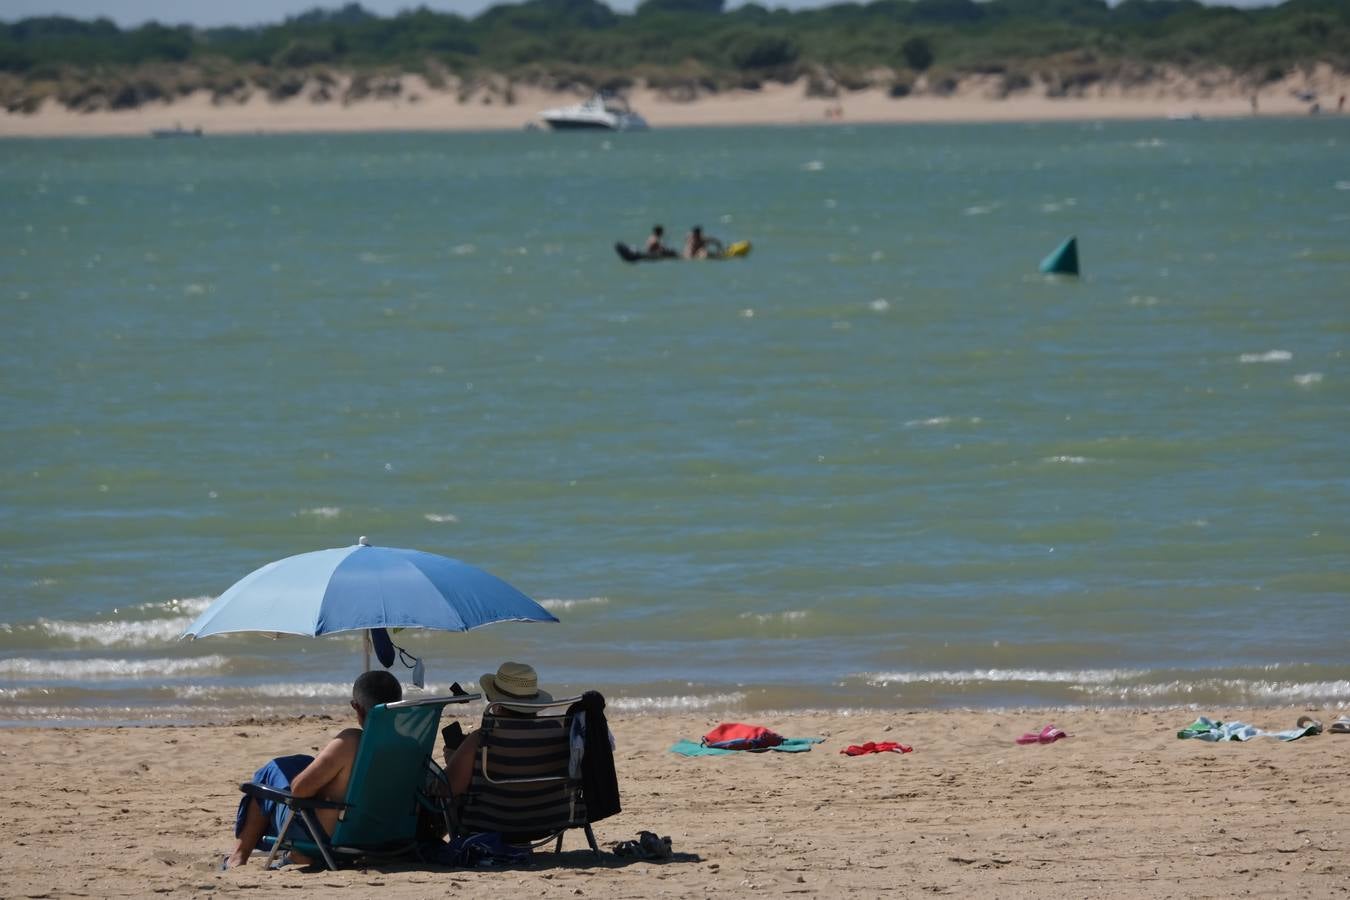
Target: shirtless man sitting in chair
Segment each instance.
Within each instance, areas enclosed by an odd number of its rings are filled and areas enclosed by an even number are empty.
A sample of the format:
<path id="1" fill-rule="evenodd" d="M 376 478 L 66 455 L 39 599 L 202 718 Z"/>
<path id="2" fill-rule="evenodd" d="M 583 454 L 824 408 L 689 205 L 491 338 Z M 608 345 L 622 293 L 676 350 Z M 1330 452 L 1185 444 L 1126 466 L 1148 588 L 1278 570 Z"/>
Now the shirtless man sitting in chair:
<path id="1" fill-rule="evenodd" d="M 252 780 L 256 783 L 289 790 L 298 797 L 313 797 L 338 802 L 344 801 L 368 711 L 376 706 L 400 701 L 402 690 L 396 678 L 387 671 L 368 671 L 357 678 L 353 686 L 351 705 L 355 711 L 359 727 L 342 729 L 314 758 L 303 754 L 274 759 L 258 770 Z M 234 852 L 224 861 L 223 868 L 230 868 L 246 864 L 250 855 L 265 835 L 277 837 L 286 813 L 284 805 L 269 800 L 261 801 L 244 796 L 241 800 L 236 818 L 235 832 L 238 842 Z M 338 809 L 321 809 L 314 811 L 320 825 L 330 836 L 337 825 Z M 290 826 L 291 837 L 305 836 L 304 825 L 296 819 Z M 294 851 L 291 855 L 295 862 L 306 864 L 311 860 Z"/>

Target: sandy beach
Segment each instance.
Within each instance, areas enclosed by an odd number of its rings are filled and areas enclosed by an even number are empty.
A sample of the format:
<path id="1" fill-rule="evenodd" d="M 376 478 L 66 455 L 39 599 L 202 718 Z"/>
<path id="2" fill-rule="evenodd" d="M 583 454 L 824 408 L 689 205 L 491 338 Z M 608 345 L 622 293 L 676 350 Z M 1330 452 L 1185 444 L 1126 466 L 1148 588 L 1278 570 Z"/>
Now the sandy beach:
<path id="1" fill-rule="evenodd" d="M 1350 834 L 1342 817 L 1350 798 L 1350 735 L 1325 734 L 1285 744 L 1269 738 L 1221 745 L 1175 739 L 1196 711 L 938 711 L 844 714 L 796 714 L 758 719 L 783 734 L 826 738 L 810 753 L 684 759 L 666 750 L 677 737 L 699 738 L 716 720 L 693 714 L 614 717 L 623 812 L 595 827 L 604 848 L 646 829 L 671 836 L 675 850 L 697 858 L 661 863 L 591 857 L 579 832 L 570 834 L 562 856 L 540 853 L 529 869 L 465 871 L 412 863 L 341 871 L 263 870 L 260 854 L 244 870 L 217 872 L 219 857 L 229 850 L 237 783 L 270 756 L 315 749 L 346 721 L 336 708 L 333 716 L 199 726 L 0 730 L 1 786 L 11 805 L 0 832 L 4 897 L 143 896 L 155 894 L 293 895 L 296 888 L 350 896 L 421 897 L 445 892 L 540 897 L 833 896 L 858 895 L 1219 897 L 1235 895 L 1332 897 L 1350 894 Z M 1211 710 L 1270 729 L 1287 728 L 1307 709 Z M 867 740 L 894 740 L 913 745 L 915 752 L 849 758 L 839 749 Z M 1052 720 L 1072 735 L 1052 745 L 1016 746 L 1013 738 Z M 1333 710 L 1312 713 L 1330 723 Z"/>
<path id="2" fill-rule="evenodd" d="M 1232 118 L 1253 116 L 1308 116 L 1311 104 L 1298 95 L 1317 94 L 1321 113 L 1335 115 L 1339 97 L 1350 92 L 1350 77 L 1321 66 L 1254 89 L 1229 75 L 1210 77 L 1171 75 L 1140 85 L 1097 84 L 1074 96 L 1047 96 L 1043 85 L 1004 97 L 999 76 L 967 76 L 944 93 L 920 84 L 912 95 L 896 99 L 880 88 L 839 92 L 836 97 L 808 97 L 805 80 L 789 85 L 770 83 L 758 91 L 738 90 L 683 99 L 643 86 L 629 92 L 629 103 L 656 128 L 746 125 L 856 124 L 943 122 L 1023 122 L 1071 120 Z M 215 102 L 202 90 L 171 103 L 154 103 L 127 110 L 76 111 L 47 100 L 34 114 L 0 112 L 0 137 L 146 136 L 152 129 L 201 128 L 206 135 L 262 133 L 519 130 L 538 123 L 538 111 L 579 102 L 581 95 L 521 85 L 436 89 L 414 74 L 399 78 L 396 96 L 345 103 L 333 99 L 316 103 L 315 96 L 329 93 L 315 82 L 295 97 L 274 103 L 258 90 L 242 101 Z"/>

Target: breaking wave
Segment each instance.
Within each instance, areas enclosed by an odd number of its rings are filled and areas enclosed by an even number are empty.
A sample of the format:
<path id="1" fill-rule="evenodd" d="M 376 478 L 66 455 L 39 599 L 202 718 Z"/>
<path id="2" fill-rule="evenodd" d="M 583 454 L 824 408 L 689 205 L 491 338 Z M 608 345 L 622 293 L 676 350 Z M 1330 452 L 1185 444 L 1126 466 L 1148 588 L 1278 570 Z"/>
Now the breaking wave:
<path id="1" fill-rule="evenodd" d="M 0 658 L 0 676 L 19 679 L 48 679 L 71 680 L 166 678 L 224 671 L 230 664 L 225 656 L 212 655 L 192 658 L 128 659 L 104 658 L 64 659 Z"/>
<path id="2" fill-rule="evenodd" d="M 741 692 L 700 695 L 684 695 L 661 697 L 628 697 L 606 698 L 606 705 L 617 710 L 636 712 L 649 711 L 693 711 L 714 708 L 735 706 L 742 703 L 747 696 Z"/>
<path id="3" fill-rule="evenodd" d="M 9 623 L 0 624 L 0 633 L 24 635 L 33 646 L 41 646 L 46 642 L 136 648 L 159 644 L 171 644 L 176 642 L 195 617 L 208 607 L 215 599 L 210 597 L 193 597 L 143 603 L 127 608 L 136 612 L 161 613 L 159 617 L 140 619 L 109 619 L 98 621 L 74 621 L 40 618 L 34 622 L 13 624 Z M 113 615 L 121 615 L 122 609 L 113 609 Z"/>
<path id="4" fill-rule="evenodd" d="M 1239 356 L 1239 362 L 1245 364 L 1286 362 L 1292 360 L 1293 356 L 1291 352 L 1283 350 L 1271 350 L 1261 353 L 1244 353 Z"/>
<path id="5" fill-rule="evenodd" d="M 911 428 L 920 427 L 940 427 L 960 422 L 975 425 L 982 423 L 982 417 L 974 416 L 964 418 L 947 416 L 936 416 L 928 418 L 907 420 L 903 423 L 905 427 Z"/>
<path id="6" fill-rule="evenodd" d="M 1318 681 L 1308 682 L 1227 678 L 1201 678 L 1194 680 L 1171 680 L 1163 682 L 1129 685 L 1078 685 L 1072 688 L 1095 698 L 1116 700 L 1129 703 L 1169 701 L 1187 703 L 1194 698 L 1226 697 L 1231 703 L 1322 702 L 1350 700 L 1350 680 Z"/>
<path id="7" fill-rule="evenodd" d="M 303 509 L 295 513 L 296 516 L 309 516 L 322 519 L 331 519 L 336 518 L 341 515 L 342 511 L 341 507 L 326 506 Z"/>
<path id="8" fill-rule="evenodd" d="M 351 698 L 352 684 L 345 682 L 280 682 L 238 686 L 200 685 L 182 685 L 172 687 L 174 695 L 184 700 L 246 700 L 252 698 L 285 699 L 330 699 L 339 700 Z"/>
<path id="9" fill-rule="evenodd" d="M 541 606 L 550 611 L 573 610 L 580 607 L 603 606 L 610 602 L 609 597 L 594 597 L 573 599 L 551 598 L 539 601 Z"/>
<path id="10" fill-rule="evenodd" d="M 766 624 L 772 622 L 794 622 L 804 620 L 808 615 L 808 611 L 802 610 L 788 610 L 780 612 L 764 613 L 754 613 L 748 612 L 742 613 L 737 617 L 744 620 L 752 620 L 761 624 Z"/>
<path id="11" fill-rule="evenodd" d="M 1108 684 L 1140 677 L 1147 674 L 1144 670 L 1124 669 L 1089 670 L 976 669 L 971 670 L 915 672 L 866 673 L 856 676 L 875 686 L 887 686 L 895 684 L 937 684 L 960 685 L 995 682 L 1048 683 L 1061 684 Z"/>

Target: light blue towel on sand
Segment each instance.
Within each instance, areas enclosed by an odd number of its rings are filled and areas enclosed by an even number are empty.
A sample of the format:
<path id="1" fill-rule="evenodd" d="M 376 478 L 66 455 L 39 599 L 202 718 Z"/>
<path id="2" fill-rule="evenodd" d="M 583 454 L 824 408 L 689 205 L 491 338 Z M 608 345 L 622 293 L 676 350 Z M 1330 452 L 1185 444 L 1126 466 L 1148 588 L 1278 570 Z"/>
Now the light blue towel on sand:
<path id="1" fill-rule="evenodd" d="M 1294 728 L 1276 732 L 1263 732 L 1264 736 L 1272 737 L 1282 741 L 1293 741 L 1303 737 L 1316 735 L 1322 733 L 1322 728 L 1319 722 L 1314 724 L 1300 725 Z"/>
<path id="2" fill-rule="evenodd" d="M 1319 723 L 1301 724 L 1292 729 L 1276 732 L 1263 731 L 1249 724 L 1240 722 L 1218 722 L 1205 717 L 1200 717 L 1192 724 L 1178 733 L 1178 738 L 1195 739 L 1211 742 L 1228 741 L 1247 741 L 1259 736 L 1270 737 L 1283 741 L 1292 741 L 1306 736 L 1320 734 L 1322 729 Z M 1300 718 L 1300 723 L 1310 720 Z"/>
<path id="3" fill-rule="evenodd" d="M 1186 737 L 1210 742 L 1229 741 L 1247 741 L 1259 735 L 1260 731 L 1250 724 L 1236 721 L 1230 722 L 1217 722 L 1201 716 L 1190 728 L 1193 733 L 1187 733 Z M 1202 730 L 1199 726 L 1207 726 L 1207 730 Z"/>
<path id="4" fill-rule="evenodd" d="M 669 751 L 688 757 L 736 755 L 763 751 L 748 751 L 709 747 L 704 746 L 700 743 L 682 739 L 671 747 Z M 805 752 L 810 750 L 812 745 L 823 742 L 824 738 L 816 737 L 807 738 L 785 738 L 781 744 L 766 749 L 781 752 Z"/>

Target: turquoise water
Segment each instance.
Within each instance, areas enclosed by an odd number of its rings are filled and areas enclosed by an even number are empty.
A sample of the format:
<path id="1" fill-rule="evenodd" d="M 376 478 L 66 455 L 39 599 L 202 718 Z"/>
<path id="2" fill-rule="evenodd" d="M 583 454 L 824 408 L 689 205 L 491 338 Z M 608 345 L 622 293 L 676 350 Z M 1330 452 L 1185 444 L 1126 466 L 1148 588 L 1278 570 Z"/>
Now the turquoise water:
<path id="1" fill-rule="evenodd" d="M 622 707 L 726 710 L 938 706 L 1350 703 L 1347 431 L 1350 424 L 1350 120 L 695 130 L 616 135 L 445 134 L 0 142 L 0 324 L 3 328 L 0 505 L 0 721 L 201 719 L 237 709 L 301 710 L 340 699 L 359 665 L 354 639 L 176 638 L 194 613 L 246 572 L 280 556 L 370 539 L 460 557 L 500 575 L 555 610 L 561 626 L 500 625 L 463 635 L 404 634 L 402 643 L 426 657 L 432 689 L 474 678 L 507 657 L 532 661 L 555 692 L 598 686 Z M 691 224 L 755 246 L 744 261 L 624 265 L 611 252 L 614 240 L 639 241 L 655 220 L 678 239 Z M 1086 278 L 1073 282 L 1039 277 L 1035 263 L 1068 234 L 1078 234 Z"/>

